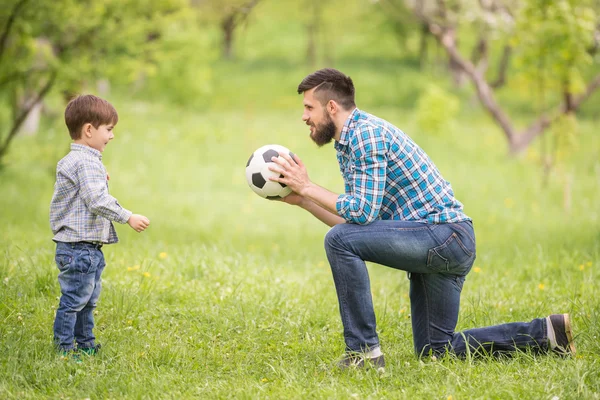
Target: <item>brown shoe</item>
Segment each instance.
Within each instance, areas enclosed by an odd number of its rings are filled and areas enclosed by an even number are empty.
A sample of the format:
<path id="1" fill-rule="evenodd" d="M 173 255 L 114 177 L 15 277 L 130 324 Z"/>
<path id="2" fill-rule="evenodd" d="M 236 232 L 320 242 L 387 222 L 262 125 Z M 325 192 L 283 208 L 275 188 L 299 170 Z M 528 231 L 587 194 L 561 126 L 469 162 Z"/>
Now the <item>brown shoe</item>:
<path id="1" fill-rule="evenodd" d="M 563 356 L 570 355 L 575 355 L 576 350 L 573 339 L 572 327 L 570 321 L 569 314 L 555 314 L 548 317 L 549 322 L 548 330 L 552 329 L 557 344 L 550 344 L 550 349 L 554 352 Z"/>

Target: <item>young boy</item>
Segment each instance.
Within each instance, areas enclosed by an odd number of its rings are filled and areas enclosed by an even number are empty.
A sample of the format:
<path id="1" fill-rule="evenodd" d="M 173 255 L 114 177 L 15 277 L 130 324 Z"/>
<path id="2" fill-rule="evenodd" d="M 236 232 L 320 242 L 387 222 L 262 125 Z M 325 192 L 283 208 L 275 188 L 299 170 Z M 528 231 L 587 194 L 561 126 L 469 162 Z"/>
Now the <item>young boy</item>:
<path id="1" fill-rule="evenodd" d="M 56 245 L 55 261 L 59 270 L 58 280 L 61 288 L 61 296 L 54 323 L 54 342 L 63 356 L 75 350 L 91 355 L 96 354 L 101 345 L 95 343 L 93 314 L 101 289 L 101 274 L 106 264 L 101 249 L 103 245 L 119 241 L 112 222 L 127 223 L 138 232 L 144 231 L 149 225 L 149 220 L 144 216 L 135 214 L 123 208 L 108 192 L 108 175 L 102 161 L 102 154 L 108 142 L 114 138 L 113 129 L 119 119 L 115 108 L 107 101 L 92 95 L 83 95 L 70 100 L 65 111 L 65 121 L 72 139 L 71 150 L 57 165 L 56 180 L 50 208 L 50 223 Z M 73 341 L 77 343 L 76 350 Z"/>

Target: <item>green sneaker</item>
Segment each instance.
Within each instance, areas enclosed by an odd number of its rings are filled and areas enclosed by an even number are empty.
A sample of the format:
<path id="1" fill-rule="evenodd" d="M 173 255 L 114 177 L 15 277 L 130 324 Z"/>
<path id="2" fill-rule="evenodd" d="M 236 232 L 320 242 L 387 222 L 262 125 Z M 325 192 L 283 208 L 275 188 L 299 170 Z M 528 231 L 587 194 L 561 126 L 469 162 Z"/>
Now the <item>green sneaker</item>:
<path id="1" fill-rule="evenodd" d="M 88 347 L 78 348 L 78 352 L 87 356 L 93 356 L 97 354 L 101 348 L 101 346 L 100 344 L 96 344 L 96 345 L 92 347 Z"/>
<path id="2" fill-rule="evenodd" d="M 78 363 L 82 362 L 80 355 L 74 350 L 59 350 L 59 354 L 61 358 L 61 359 L 66 361 L 70 360 L 74 361 Z"/>

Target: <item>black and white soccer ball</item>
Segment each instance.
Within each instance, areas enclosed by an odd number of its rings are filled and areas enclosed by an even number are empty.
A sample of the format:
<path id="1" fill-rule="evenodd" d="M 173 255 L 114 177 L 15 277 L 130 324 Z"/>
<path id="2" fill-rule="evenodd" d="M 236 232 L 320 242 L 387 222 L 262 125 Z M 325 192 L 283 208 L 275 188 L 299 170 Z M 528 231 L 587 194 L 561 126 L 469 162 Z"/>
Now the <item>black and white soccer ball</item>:
<path id="1" fill-rule="evenodd" d="M 281 154 L 288 154 L 292 156 L 290 150 L 283 146 L 275 144 L 263 146 L 256 150 L 250 157 L 246 166 L 246 176 L 248 184 L 253 191 L 263 198 L 272 199 L 279 199 L 291 194 L 291 189 L 284 184 L 274 181 L 268 179 L 278 174 L 270 170 L 269 165 L 274 164 L 271 160 L 272 157 L 277 157 Z"/>

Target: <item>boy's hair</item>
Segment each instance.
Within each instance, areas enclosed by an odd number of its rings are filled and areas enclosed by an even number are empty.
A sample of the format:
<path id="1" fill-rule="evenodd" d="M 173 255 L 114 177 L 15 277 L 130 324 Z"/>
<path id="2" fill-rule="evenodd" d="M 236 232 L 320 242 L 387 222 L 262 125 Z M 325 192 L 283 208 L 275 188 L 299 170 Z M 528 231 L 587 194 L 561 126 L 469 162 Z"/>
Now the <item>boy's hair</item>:
<path id="1" fill-rule="evenodd" d="M 355 93 L 355 89 L 351 78 L 336 69 L 326 68 L 317 71 L 305 77 L 298 87 L 298 95 L 306 91 L 316 88 L 314 92 L 315 96 L 323 106 L 330 100 L 334 100 L 346 110 L 356 106 L 354 97 Z"/>
<path id="2" fill-rule="evenodd" d="M 65 122 L 69 130 L 70 135 L 73 140 L 81 139 L 82 127 L 87 123 L 91 123 L 96 129 L 101 125 L 111 124 L 115 126 L 118 121 L 118 115 L 116 110 L 109 102 L 94 95 L 81 95 L 70 100 L 65 110 Z"/>

